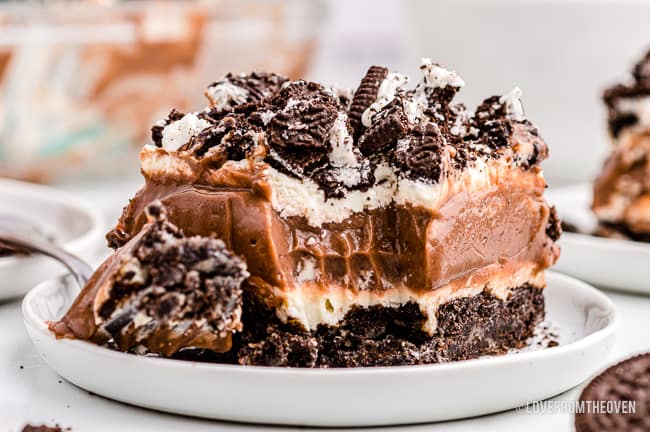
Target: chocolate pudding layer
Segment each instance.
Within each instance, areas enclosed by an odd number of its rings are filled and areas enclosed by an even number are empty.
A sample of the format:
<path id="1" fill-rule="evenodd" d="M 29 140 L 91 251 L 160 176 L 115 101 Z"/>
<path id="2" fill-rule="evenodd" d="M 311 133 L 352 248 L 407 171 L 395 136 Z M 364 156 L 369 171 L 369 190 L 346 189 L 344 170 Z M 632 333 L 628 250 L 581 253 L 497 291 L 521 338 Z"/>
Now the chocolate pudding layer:
<path id="1" fill-rule="evenodd" d="M 503 96 L 489 97 L 472 112 L 452 100 L 464 82 L 457 74 L 423 58 L 421 82 L 409 89 L 407 76 L 373 65 L 354 92 L 262 73 L 230 75 L 208 87 L 209 109 L 194 113 L 172 112 L 152 128 L 152 143 L 141 151 L 141 169 L 145 181 L 107 237 L 119 257 L 152 224 L 146 208 L 158 201 L 166 210 L 166 221 L 187 236 L 221 239 L 228 250 L 243 260 L 250 275 L 243 285 L 241 328 L 231 327 L 227 345 L 208 347 L 181 345 L 172 353 L 148 349 L 163 355 L 202 355 L 236 363 L 311 366 L 352 366 L 425 363 L 474 357 L 521 346 L 543 316 L 544 271 L 558 259 L 560 222 L 543 197 L 545 183 L 540 166 L 549 150 L 535 127 L 525 118 L 518 88 Z M 100 318 L 88 306 L 98 297 L 97 282 L 92 280 L 55 331 L 60 335 L 94 340 Z"/>
<path id="2" fill-rule="evenodd" d="M 599 234 L 608 236 L 625 238 L 645 242 L 650 236 L 650 52 L 634 68 L 631 82 L 622 84 L 618 84 L 608 89 L 603 96 L 608 109 L 610 134 L 612 141 L 612 150 L 594 184 L 592 208 L 600 223 Z"/>

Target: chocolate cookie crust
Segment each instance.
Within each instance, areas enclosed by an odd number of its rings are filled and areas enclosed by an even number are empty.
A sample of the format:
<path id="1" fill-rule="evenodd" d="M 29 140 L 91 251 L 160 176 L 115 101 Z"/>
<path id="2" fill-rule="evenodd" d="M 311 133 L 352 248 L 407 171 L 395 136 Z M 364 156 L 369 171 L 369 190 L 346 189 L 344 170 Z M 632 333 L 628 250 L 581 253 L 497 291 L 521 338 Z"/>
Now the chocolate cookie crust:
<path id="1" fill-rule="evenodd" d="M 202 350 L 183 350 L 175 358 L 197 361 L 265 366 L 314 367 L 346 367 L 410 365 L 436 363 L 470 359 L 484 355 L 503 354 L 511 349 L 525 347 L 527 339 L 533 335 L 536 324 L 544 318 L 544 297 L 540 288 L 524 285 L 513 290 L 511 296 L 504 301 L 484 292 L 476 296 L 456 299 L 441 306 L 437 313 L 438 327 L 432 337 L 421 330 L 424 318 L 416 304 L 408 303 L 397 308 L 375 306 L 368 308 L 353 308 L 337 327 L 321 325 L 314 332 L 307 332 L 292 324 L 281 323 L 274 314 L 249 295 L 244 297 L 244 310 L 242 318 L 245 330 L 234 337 L 232 350 L 224 355 Z"/>
<path id="2" fill-rule="evenodd" d="M 595 235 L 602 237 L 623 239 L 628 240 L 650 243 L 650 233 L 638 233 L 632 230 L 624 223 L 614 223 L 600 222 L 595 232 Z"/>

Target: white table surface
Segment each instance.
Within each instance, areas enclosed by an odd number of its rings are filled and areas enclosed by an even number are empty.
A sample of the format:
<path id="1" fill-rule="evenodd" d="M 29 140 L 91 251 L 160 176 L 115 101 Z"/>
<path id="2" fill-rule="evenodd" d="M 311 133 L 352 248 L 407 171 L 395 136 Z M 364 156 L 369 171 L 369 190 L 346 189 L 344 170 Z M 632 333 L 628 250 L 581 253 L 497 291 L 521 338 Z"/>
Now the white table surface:
<path id="1" fill-rule="evenodd" d="M 201 431 L 246 431 L 260 430 L 261 426 L 210 421 L 164 414 L 122 404 L 94 395 L 67 382 L 51 371 L 36 353 L 23 326 L 19 300 L 0 304 L 0 431 L 20 431 L 25 424 L 57 423 L 74 431 Z M 548 414 L 533 414 L 518 410 L 454 422 L 389 428 L 381 428 L 380 431 L 452 431 L 495 430 L 557 431 L 572 430 L 572 413 L 556 412 Z M 650 337 L 646 334 L 650 324 L 650 297 L 606 291 L 607 295 L 613 300 L 621 312 L 622 320 L 613 357 L 602 361 L 604 365 L 634 353 L 650 350 Z M 95 203 L 104 211 L 107 218 L 107 227 L 114 222 L 121 208 L 140 183 L 140 179 L 125 179 L 117 183 L 105 184 L 101 183 L 87 184 L 82 187 L 72 184 L 60 186 Z M 576 388 L 552 399 L 565 400 L 575 399 L 580 391 Z M 274 427 L 270 431 L 290 429 Z"/>

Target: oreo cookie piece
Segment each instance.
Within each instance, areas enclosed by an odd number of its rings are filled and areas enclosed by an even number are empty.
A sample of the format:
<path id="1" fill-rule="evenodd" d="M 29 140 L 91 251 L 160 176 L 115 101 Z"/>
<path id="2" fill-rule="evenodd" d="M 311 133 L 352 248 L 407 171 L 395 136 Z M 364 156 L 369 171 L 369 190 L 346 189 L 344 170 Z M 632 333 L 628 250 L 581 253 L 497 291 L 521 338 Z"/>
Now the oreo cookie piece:
<path id="1" fill-rule="evenodd" d="M 512 125 L 512 121 L 508 118 L 505 104 L 500 102 L 500 96 L 492 96 L 481 103 L 477 108 L 473 121 L 473 125 L 478 131 L 478 137 L 479 141 L 493 149 L 503 148 L 509 145 L 511 136 L 513 131 Z"/>
<path id="2" fill-rule="evenodd" d="M 270 166 L 283 173 L 298 178 L 308 177 L 318 169 L 326 166 L 327 162 L 327 153 L 320 151 L 312 151 L 306 150 L 299 152 L 293 152 L 292 150 L 283 148 L 271 149 L 270 153 L 265 160 Z"/>
<path id="3" fill-rule="evenodd" d="M 639 119 L 635 113 L 619 110 L 619 102 L 624 99 L 642 98 L 650 96 L 650 78 L 647 78 L 643 81 L 639 81 L 632 84 L 618 84 L 606 89 L 603 95 L 603 99 L 608 109 L 608 124 L 610 133 L 614 138 L 618 137 L 622 130 L 637 124 Z"/>
<path id="4" fill-rule="evenodd" d="M 363 130 L 361 119 L 363 113 L 371 104 L 375 102 L 379 88 L 382 82 L 388 76 L 388 68 L 377 66 L 371 66 L 366 73 L 355 93 L 351 102 L 349 112 L 350 123 L 353 129 L 355 138 L 359 137 Z"/>
<path id="5" fill-rule="evenodd" d="M 195 156 L 202 157 L 211 150 L 217 148 L 219 154 L 227 159 L 236 161 L 241 160 L 250 155 L 257 145 L 257 135 L 259 132 L 259 128 L 251 124 L 244 114 L 229 113 L 216 124 L 203 130 L 197 135 L 192 137 L 189 143 L 180 150 L 190 149 Z"/>
<path id="6" fill-rule="evenodd" d="M 231 73 L 227 74 L 222 80 L 212 83 L 207 89 L 205 93 L 215 112 L 232 111 L 237 107 L 242 105 L 258 103 L 270 97 L 279 91 L 282 85 L 289 78 L 273 73 L 264 73 L 254 72 L 249 74 L 241 74 L 235 75 Z"/>
<path id="7" fill-rule="evenodd" d="M 387 106 L 375 115 L 373 123 L 359 138 L 358 145 L 362 153 L 366 155 L 372 155 L 390 145 L 394 146 L 396 142 L 407 134 L 409 127 L 408 120 L 403 108 L 400 98 L 396 98 Z"/>
<path id="8" fill-rule="evenodd" d="M 555 242 L 558 241 L 562 233 L 562 222 L 559 217 L 556 210 L 555 206 L 550 206 L 550 212 L 549 217 L 546 228 L 546 233 L 548 237 Z"/>
<path id="9" fill-rule="evenodd" d="M 296 151 L 311 150 L 327 151 L 329 144 L 327 137 L 337 117 L 340 106 L 332 93 L 319 84 L 314 82 L 297 81 L 289 84 L 269 100 L 275 114 L 267 126 L 268 142 L 272 148 L 289 149 Z"/>
<path id="10" fill-rule="evenodd" d="M 446 143 L 445 137 L 436 125 L 430 123 L 423 126 L 418 126 L 412 131 L 412 135 L 399 141 L 394 154 L 395 163 L 400 170 L 408 177 L 412 179 L 421 179 L 428 180 L 435 183 L 439 181 L 442 174 L 442 166 L 443 148 Z"/>
<path id="11" fill-rule="evenodd" d="M 607 369 L 591 381 L 584 389 L 579 398 L 584 408 L 575 415 L 575 427 L 577 432 L 642 431 L 650 430 L 650 353 L 636 356 L 621 362 Z"/>
<path id="12" fill-rule="evenodd" d="M 644 56 L 634 67 L 632 73 L 633 76 L 637 82 L 650 82 L 650 50 Z"/>

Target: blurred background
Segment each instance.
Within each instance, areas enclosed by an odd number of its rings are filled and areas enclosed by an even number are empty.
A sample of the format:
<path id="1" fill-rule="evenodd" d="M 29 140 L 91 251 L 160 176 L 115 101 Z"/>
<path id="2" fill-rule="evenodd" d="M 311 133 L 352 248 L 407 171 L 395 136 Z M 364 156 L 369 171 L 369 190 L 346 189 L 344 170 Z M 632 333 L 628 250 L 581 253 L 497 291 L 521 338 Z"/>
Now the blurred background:
<path id="1" fill-rule="evenodd" d="M 369 65 L 378 64 L 414 74 L 423 55 L 458 71 L 467 83 L 459 97 L 471 107 L 488 95 L 505 93 L 515 86 L 523 88 L 525 109 L 551 146 L 551 159 L 545 163 L 546 177 L 552 185 L 590 180 L 600 166 L 608 144 L 601 94 L 603 87 L 626 76 L 626 72 L 650 45 L 650 27 L 644 24 L 650 13 L 650 0 L 352 0 L 296 0 L 58 1 L 0 2 L 0 176 L 53 184 L 88 197 L 114 216 L 140 183 L 137 152 L 148 139 L 150 126 L 174 107 L 184 111 L 204 108 L 203 88 L 229 71 L 269 70 L 343 86 L 355 86 Z"/>

